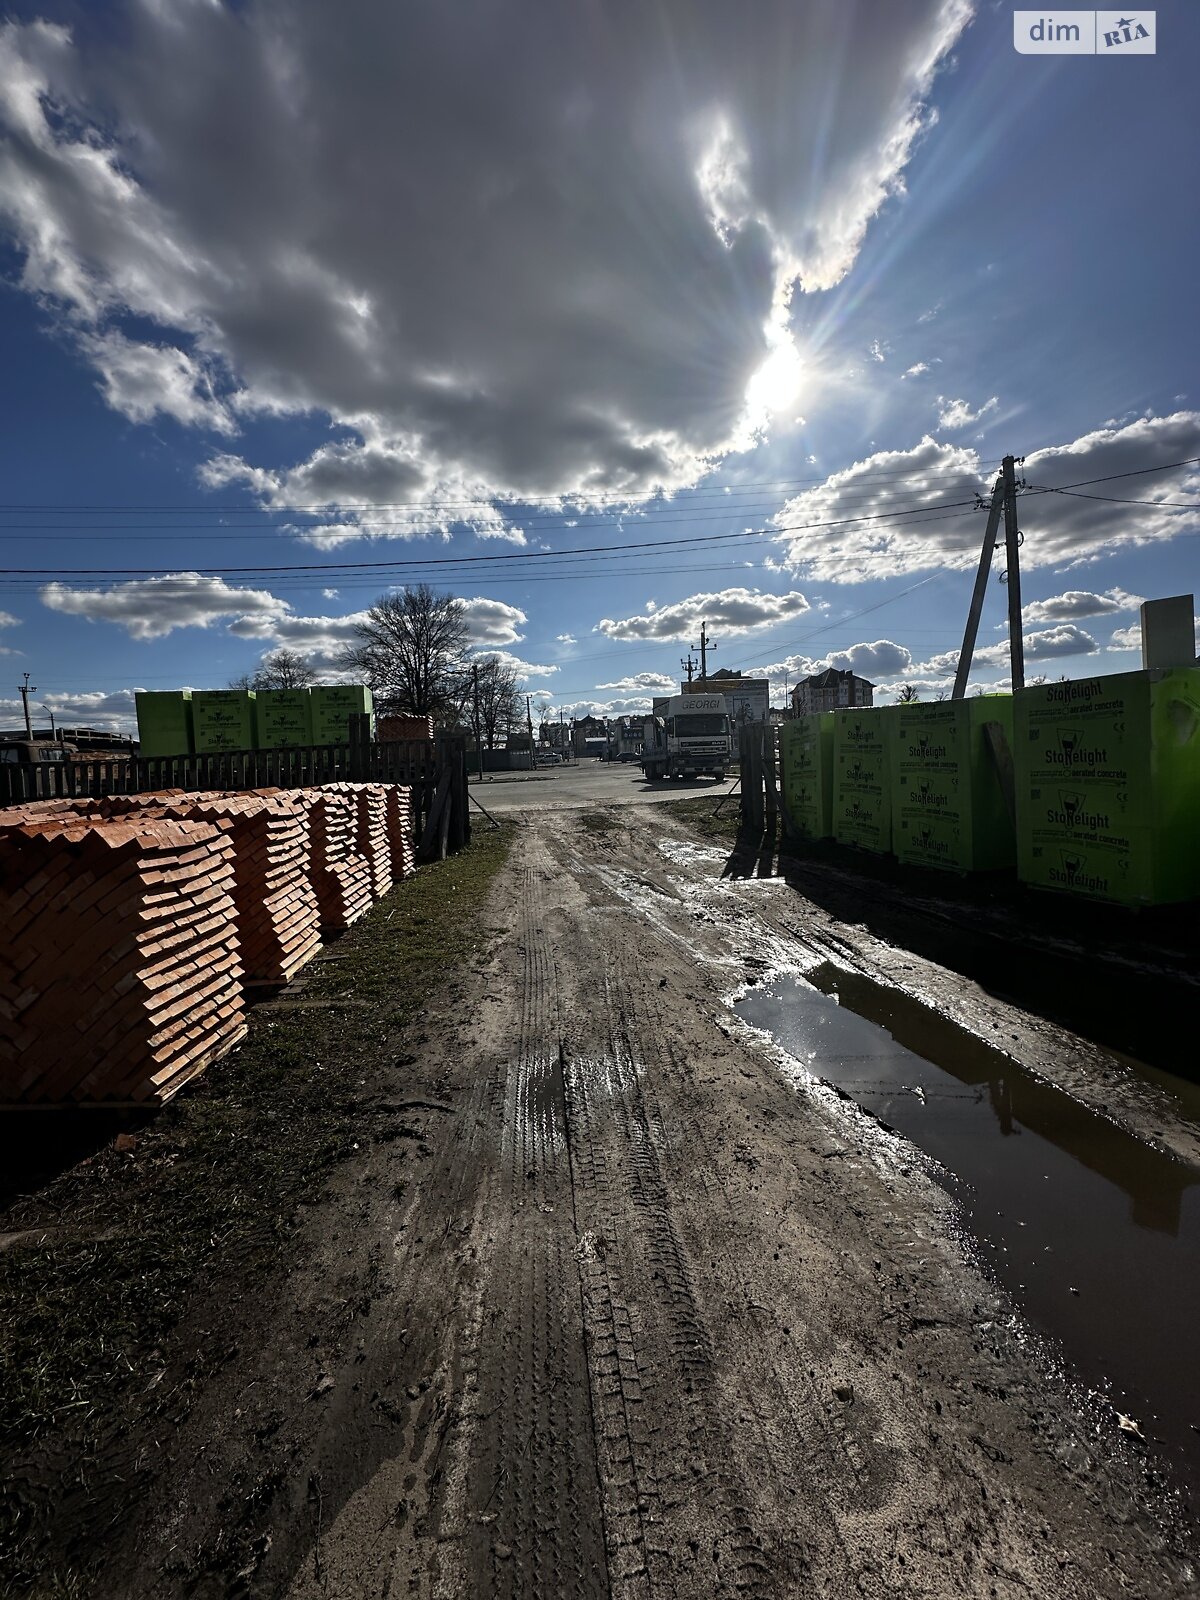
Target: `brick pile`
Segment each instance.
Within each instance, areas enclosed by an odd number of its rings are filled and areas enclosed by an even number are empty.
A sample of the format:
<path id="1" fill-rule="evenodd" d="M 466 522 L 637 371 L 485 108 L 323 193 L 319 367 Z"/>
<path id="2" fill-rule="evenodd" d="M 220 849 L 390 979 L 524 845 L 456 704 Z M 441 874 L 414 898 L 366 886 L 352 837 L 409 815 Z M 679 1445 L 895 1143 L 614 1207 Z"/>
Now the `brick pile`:
<path id="1" fill-rule="evenodd" d="M 142 817 L 108 820 L 78 817 L 18 822 L 7 812 L 0 827 L 0 880 L 3 884 L 3 941 L 0 945 L 0 1101 L 8 1103 L 160 1103 L 244 1036 L 246 1028 L 233 900 L 234 849 L 227 835 L 211 825 Z"/>
<path id="2" fill-rule="evenodd" d="M 416 871 L 415 815 L 412 788 L 400 785 L 386 785 L 386 809 L 388 833 L 391 852 L 393 880 L 400 881 Z"/>
<path id="3" fill-rule="evenodd" d="M 389 893 L 394 881 L 391 841 L 389 832 L 387 791 L 389 786 L 376 783 L 356 783 L 344 782 L 328 786 L 329 790 L 348 795 L 356 806 L 356 843 L 358 852 L 367 859 L 370 869 L 372 895 L 376 900 Z"/>
<path id="4" fill-rule="evenodd" d="M 371 868 L 367 858 L 357 849 L 358 807 L 355 797 L 329 786 L 303 791 L 309 810 L 310 840 L 310 868 L 318 905 L 322 932 L 340 931 L 350 926 L 370 909 L 372 902 Z"/>
<path id="5" fill-rule="evenodd" d="M 228 835 L 234 848 L 234 905 L 246 983 L 252 985 L 278 986 L 286 983 L 316 952 L 320 944 L 320 925 L 316 895 L 309 869 L 309 814 L 302 796 L 282 790 L 237 793 L 181 792 L 120 796 L 96 802 L 108 812 L 169 816 L 212 824 Z"/>

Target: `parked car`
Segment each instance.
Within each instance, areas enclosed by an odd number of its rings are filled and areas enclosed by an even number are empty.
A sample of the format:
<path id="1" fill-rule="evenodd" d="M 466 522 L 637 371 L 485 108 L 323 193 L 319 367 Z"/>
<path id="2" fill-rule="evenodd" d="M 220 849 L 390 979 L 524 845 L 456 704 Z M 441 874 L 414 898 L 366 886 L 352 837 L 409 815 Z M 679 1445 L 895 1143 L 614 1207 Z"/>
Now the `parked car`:
<path id="1" fill-rule="evenodd" d="M 549 766 L 562 764 L 562 757 L 559 752 L 552 750 L 539 750 L 536 754 L 536 761 L 538 765 Z"/>

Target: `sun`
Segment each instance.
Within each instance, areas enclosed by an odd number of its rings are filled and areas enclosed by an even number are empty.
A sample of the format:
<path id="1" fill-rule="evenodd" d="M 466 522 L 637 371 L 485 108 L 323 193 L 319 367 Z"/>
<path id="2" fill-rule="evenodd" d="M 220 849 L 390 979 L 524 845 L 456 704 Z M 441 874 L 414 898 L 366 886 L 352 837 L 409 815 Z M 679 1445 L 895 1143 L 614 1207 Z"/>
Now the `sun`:
<path id="1" fill-rule="evenodd" d="M 778 338 L 768 356 L 752 375 L 746 387 L 745 396 L 748 411 L 753 418 L 764 418 L 786 409 L 799 399 L 805 366 L 790 337 L 783 335 Z"/>

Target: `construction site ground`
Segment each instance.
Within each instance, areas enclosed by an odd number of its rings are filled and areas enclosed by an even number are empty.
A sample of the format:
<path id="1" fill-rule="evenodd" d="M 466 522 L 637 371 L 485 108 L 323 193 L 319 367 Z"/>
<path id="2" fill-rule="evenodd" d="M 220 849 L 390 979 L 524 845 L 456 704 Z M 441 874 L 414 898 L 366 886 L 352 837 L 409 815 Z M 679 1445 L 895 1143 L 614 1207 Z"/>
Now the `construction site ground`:
<path id="1" fill-rule="evenodd" d="M 106 1391 L 82 1461 L 69 1408 L 4 1462 L 19 1498 L 10 1591 L 124 1597 L 286 1596 L 291 1600 L 397 1600 L 401 1596 L 783 1596 L 1180 1597 L 1200 1590 L 1191 1458 L 1088 1384 L 990 1261 L 941 1174 L 913 1143 L 836 1088 L 818 1053 L 799 1064 L 734 1004 L 778 976 L 839 971 L 904 992 L 968 1039 L 997 1040 L 1022 1068 L 1179 1170 L 1186 1207 L 1200 1175 L 1200 1119 L 1168 1078 L 1137 1072 L 1087 1034 L 1088 996 L 1074 992 L 1056 1012 L 1035 987 L 1060 963 L 1092 968 L 1055 917 L 992 983 L 981 941 L 1011 944 L 1012 906 L 944 902 L 880 871 L 860 877 L 832 859 L 789 865 L 769 843 L 737 841 L 707 806 L 619 804 L 641 780 L 618 768 L 605 775 L 615 794 L 525 807 L 503 864 L 467 887 L 467 864 L 438 866 L 474 930 L 419 1008 L 392 1010 L 381 975 L 404 885 L 331 952 L 322 976 L 256 1013 L 250 1045 L 267 1062 L 276 1028 L 308 1087 L 290 1131 L 256 1112 L 258 1144 L 321 1125 L 318 1067 L 331 1075 L 329 1148 L 296 1189 L 265 1176 L 236 1209 L 253 1236 L 217 1234 L 177 1291 L 169 1328 L 130 1318 L 121 1352 L 130 1373 Z M 77 1170 L 23 1196 L 6 1222 L 6 1259 L 71 1249 L 72 1231 L 117 1227 L 113 1208 Z M 1090 980 L 1163 1001 L 1150 1055 L 1164 1049 L 1171 1004 L 1195 1010 L 1185 952 L 1149 961 L 1134 934 Z M 169 1112 L 92 1161 L 117 1198 L 171 1182 L 184 1124 Z M 558 774 L 537 789 L 567 795 Z"/>

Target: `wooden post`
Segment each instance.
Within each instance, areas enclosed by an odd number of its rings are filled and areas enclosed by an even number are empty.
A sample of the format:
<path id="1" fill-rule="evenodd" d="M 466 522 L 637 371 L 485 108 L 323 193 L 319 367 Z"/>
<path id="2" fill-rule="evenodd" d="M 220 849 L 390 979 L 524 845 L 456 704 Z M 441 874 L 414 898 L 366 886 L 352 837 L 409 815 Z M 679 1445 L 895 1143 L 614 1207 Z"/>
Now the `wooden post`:
<path id="1" fill-rule="evenodd" d="M 778 810 L 775 753 L 775 741 L 774 730 L 769 721 L 762 723 L 762 743 L 764 755 L 764 769 L 766 800 L 765 811 L 768 830 L 773 834 L 775 830 Z"/>

